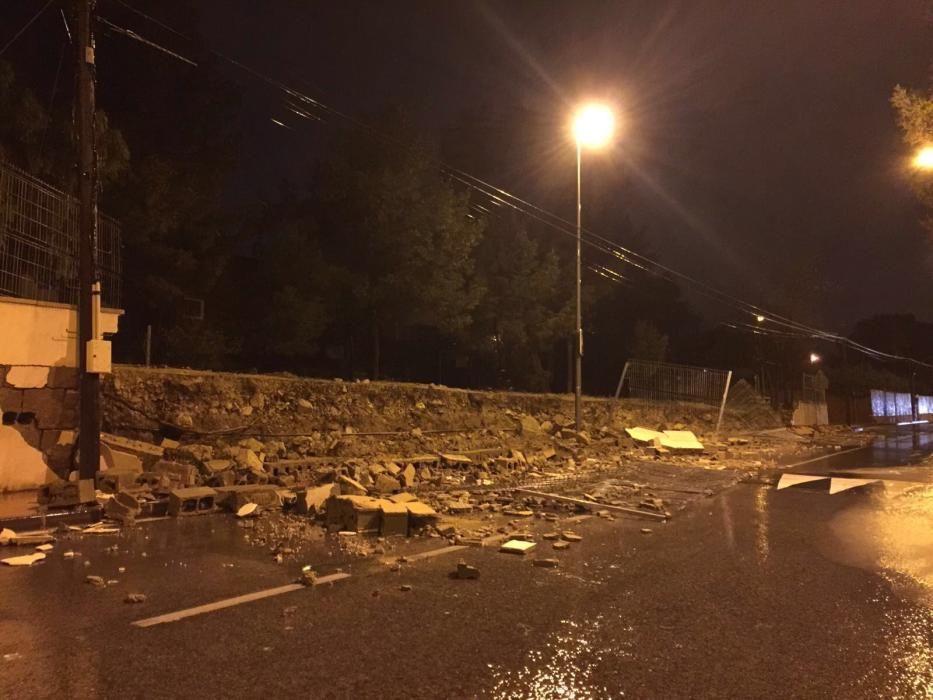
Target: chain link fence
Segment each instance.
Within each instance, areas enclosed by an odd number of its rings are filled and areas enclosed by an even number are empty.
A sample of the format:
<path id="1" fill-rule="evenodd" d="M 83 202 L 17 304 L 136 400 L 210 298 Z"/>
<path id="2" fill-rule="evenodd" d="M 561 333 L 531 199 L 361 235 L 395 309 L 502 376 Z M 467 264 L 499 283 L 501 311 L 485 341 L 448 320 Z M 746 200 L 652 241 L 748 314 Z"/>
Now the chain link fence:
<path id="1" fill-rule="evenodd" d="M 717 434 L 720 427 L 732 377 L 731 371 L 633 359 L 626 362 L 620 377 L 615 394 L 617 400 L 623 395 L 648 401 L 663 402 L 681 401 L 705 404 L 718 407 L 719 411 L 716 427 Z"/>
<path id="2" fill-rule="evenodd" d="M 79 206 L 75 198 L 8 164 L 0 162 L 0 295 L 54 302 L 76 304 L 78 299 Z M 105 216 L 98 216 L 98 262 L 104 306 L 120 308 L 121 256 L 121 232 L 117 221 Z"/>

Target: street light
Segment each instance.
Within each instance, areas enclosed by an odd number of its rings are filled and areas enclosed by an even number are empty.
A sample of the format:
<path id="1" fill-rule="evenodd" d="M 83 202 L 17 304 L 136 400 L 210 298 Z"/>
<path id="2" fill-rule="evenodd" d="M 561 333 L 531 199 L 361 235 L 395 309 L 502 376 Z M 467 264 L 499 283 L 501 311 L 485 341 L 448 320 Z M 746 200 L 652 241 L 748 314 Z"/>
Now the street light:
<path id="1" fill-rule="evenodd" d="M 928 145 L 919 149 L 914 156 L 912 163 L 915 168 L 923 170 L 933 170 L 933 145 Z"/>
<path id="2" fill-rule="evenodd" d="M 812 352 L 811 352 L 809 356 L 809 360 L 811 364 L 816 364 L 820 362 L 822 358 L 821 357 L 818 353 Z"/>
<path id="3" fill-rule="evenodd" d="M 581 292 L 582 205 L 581 200 L 581 169 L 583 148 L 597 149 L 606 146 L 611 138 L 614 126 L 614 116 L 610 108 L 604 105 L 592 103 L 583 106 L 576 112 L 573 122 L 573 134 L 576 145 L 577 179 L 576 256 L 576 311 L 575 390 L 574 405 L 575 429 L 579 432 L 582 428 L 581 410 L 582 394 L 582 366 L 583 344 Z"/>

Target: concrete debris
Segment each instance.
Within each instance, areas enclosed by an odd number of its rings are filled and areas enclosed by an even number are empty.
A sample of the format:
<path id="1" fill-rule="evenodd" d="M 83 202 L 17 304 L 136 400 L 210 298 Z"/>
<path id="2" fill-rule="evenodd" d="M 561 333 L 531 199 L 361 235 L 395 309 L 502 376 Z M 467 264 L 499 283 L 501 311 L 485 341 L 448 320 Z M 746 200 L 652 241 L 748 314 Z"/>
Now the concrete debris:
<path id="1" fill-rule="evenodd" d="M 650 534 L 654 531 L 652 529 L 648 528 L 641 528 L 640 532 L 643 534 Z"/>
<path id="2" fill-rule="evenodd" d="M 386 474 L 380 474 L 375 481 L 374 489 L 377 493 L 384 494 L 390 494 L 401 490 L 402 486 L 399 480 Z"/>
<path id="3" fill-rule="evenodd" d="M 0 563 L 9 566 L 30 566 L 38 561 L 44 560 L 46 558 L 46 554 L 42 552 L 36 552 L 29 555 L 24 555 L 7 558 L 0 560 Z"/>
<path id="4" fill-rule="evenodd" d="M 341 485 L 341 491 L 345 491 L 347 495 L 356 495 L 365 496 L 367 493 L 367 489 L 357 481 L 345 475 L 340 475 L 338 480 Z"/>
<path id="5" fill-rule="evenodd" d="M 533 563 L 534 567 L 547 568 L 555 568 L 559 567 L 559 560 L 554 558 L 542 558 L 540 559 L 535 559 Z"/>
<path id="6" fill-rule="evenodd" d="M 314 516 L 323 513 L 324 505 L 328 498 L 332 496 L 340 495 L 340 487 L 335 484 L 329 484 L 321 486 L 297 491 L 296 511 L 301 514 Z"/>
<path id="7" fill-rule="evenodd" d="M 552 547 L 555 550 L 565 550 L 570 548 L 570 542 L 562 540 L 553 542 Z"/>
<path id="8" fill-rule="evenodd" d="M 107 584 L 103 577 L 96 575 L 88 575 L 85 579 L 86 583 L 98 588 L 103 588 L 107 586 Z"/>
<path id="9" fill-rule="evenodd" d="M 571 531 L 565 531 L 560 534 L 562 539 L 568 542 L 578 542 L 582 541 L 583 537 Z"/>
<path id="10" fill-rule="evenodd" d="M 124 599 L 124 602 L 130 604 L 138 604 L 146 602 L 147 598 L 146 594 L 140 593 L 128 593 Z"/>
<path id="11" fill-rule="evenodd" d="M 236 517 L 240 518 L 253 517 L 259 514 L 259 506 L 255 503 L 247 503 L 240 507 L 236 512 Z"/>
<path id="12" fill-rule="evenodd" d="M 524 555 L 536 548 L 536 543 L 517 539 L 512 539 L 503 543 L 500 547 L 500 552 L 519 554 Z"/>
<path id="13" fill-rule="evenodd" d="M 46 552 L 50 551 L 55 547 L 51 544 L 40 544 L 35 547 L 36 551 L 42 552 Z"/>
<path id="14" fill-rule="evenodd" d="M 408 584 L 404 584 L 400 585 L 399 590 L 403 592 L 409 592 L 412 590 L 412 586 Z"/>
<path id="15" fill-rule="evenodd" d="M 10 545 L 15 543 L 16 535 L 15 531 L 5 528 L 0 531 L 0 546 L 6 545 Z"/>
<path id="16" fill-rule="evenodd" d="M 184 516 L 210 513 L 216 510 L 218 492 L 208 487 L 193 487 L 172 490 L 169 496 L 168 513 L 173 516 Z"/>
<path id="17" fill-rule="evenodd" d="M 463 561 L 460 561 L 457 566 L 455 577 L 463 580 L 478 579 L 480 576 L 480 572 L 478 568 L 467 564 Z"/>

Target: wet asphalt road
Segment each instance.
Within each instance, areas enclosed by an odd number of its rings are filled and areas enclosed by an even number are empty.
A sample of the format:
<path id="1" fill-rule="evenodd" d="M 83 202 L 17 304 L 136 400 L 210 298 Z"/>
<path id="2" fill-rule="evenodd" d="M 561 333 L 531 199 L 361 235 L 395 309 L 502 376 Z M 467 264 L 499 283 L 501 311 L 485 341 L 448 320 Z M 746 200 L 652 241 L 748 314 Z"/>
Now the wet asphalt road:
<path id="1" fill-rule="evenodd" d="M 244 546 L 240 529 L 225 516 L 144 524 L 129 535 L 58 544 L 47 562 L 29 569 L 0 569 L 0 698 L 418 697 L 655 698 L 933 698 L 933 492 L 924 490 L 894 498 L 875 486 L 831 496 L 817 489 L 787 489 L 747 484 L 698 503 L 666 525 L 592 519 L 575 526 L 585 539 L 567 552 L 554 553 L 541 545 L 541 555 L 560 557 L 560 569 L 540 569 L 524 558 L 469 548 L 461 556 L 482 571 L 479 581 L 452 580 L 449 576 L 461 552 L 407 564 L 397 573 L 331 560 L 321 551 L 315 567 L 326 574 L 340 565 L 353 576 L 332 586 L 301 590 L 164 625 L 138 629 L 131 621 L 287 583 L 297 576 L 298 564 L 276 566 L 265 552 Z M 89 572 L 121 580 L 103 591 L 82 583 Z M 127 591 L 144 591 L 149 599 L 140 606 L 121 602 Z M 869 453 L 852 453 L 847 466 L 873 460 Z M 60 556 L 70 546 L 83 556 L 69 561 Z M 117 541 L 119 553 L 103 550 Z"/>

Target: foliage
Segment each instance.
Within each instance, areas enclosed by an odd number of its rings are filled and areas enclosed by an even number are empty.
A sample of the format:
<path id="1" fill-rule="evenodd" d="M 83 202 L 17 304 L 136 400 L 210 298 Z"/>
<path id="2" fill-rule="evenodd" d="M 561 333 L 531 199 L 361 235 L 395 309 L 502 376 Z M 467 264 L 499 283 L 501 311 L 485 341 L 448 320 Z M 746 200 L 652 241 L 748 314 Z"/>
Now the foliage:
<path id="1" fill-rule="evenodd" d="M 498 376 L 508 385 L 537 390 L 544 390 L 550 387 L 551 375 L 544 367 L 543 358 L 555 341 L 570 329 L 572 314 L 571 301 L 562 286 L 558 257 L 553 250 L 540 244 L 540 238 L 532 238 L 525 221 L 514 213 L 491 218 L 477 251 L 478 280 L 482 291 L 482 296 L 475 313 L 471 334 L 476 349 L 486 349 L 493 354 Z"/>
<path id="2" fill-rule="evenodd" d="M 633 336 L 629 350 L 632 358 L 637 359 L 655 361 L 663 361 L 666 355 L 668 343 L 668 336 L 662 333 L 656 326 L 645 320 L 638 320 L 634 327 Z"/>
<path id="3" fill-rule="evenodd" d="M 381 345 L 386 329 L 392 329 L 397 334 L 417 326 L 427 326 L 443 334 L 461 333 L 469 324 L 479 296 L 473 282 L 473 254 L 483 227 L 468 215 L 468 198 L 442 179 L 428 147 L 420 141 L 396 114 L 381 119 L 383 137 L 361 129 L 348 131 L 335 146 L 321 173 L 319 208 L 326 254 L 344 273 L 350 293 L 344 311 L 370 330 L 372 370 L 374 377 L 380 374 Z"/>

